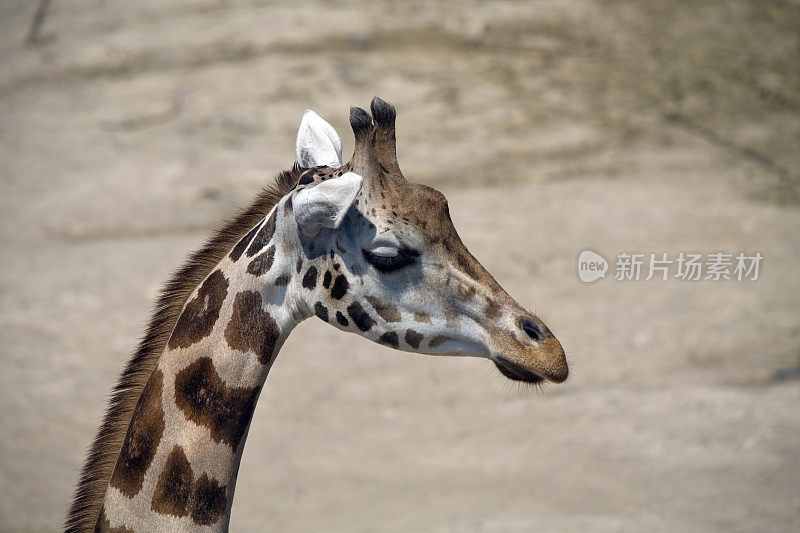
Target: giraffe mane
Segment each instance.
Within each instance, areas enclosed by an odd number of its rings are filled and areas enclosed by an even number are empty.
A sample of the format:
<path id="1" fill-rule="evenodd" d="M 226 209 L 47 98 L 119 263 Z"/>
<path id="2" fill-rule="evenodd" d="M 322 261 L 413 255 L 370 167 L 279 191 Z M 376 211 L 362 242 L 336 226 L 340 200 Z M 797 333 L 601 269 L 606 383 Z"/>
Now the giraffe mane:
<path id="1" fill-rule="evenodd" d="M 228 221 L 176 271 L 162 289 L 145 333 L 113 389 L 103 422 L 88 452 L 64 526 L 66 532 L 93 531 L 102 504 L 102 500 L 121 449 L 134 408 L 163 351 L 186 301 L 193 291 L 241 238 L 271 211 L 280 199 L 291 191 L 299 179 L 299 168 L 296 163 L 292 170 L 280 173 L 271 184 L 266 185 L 250 206 Z"/>

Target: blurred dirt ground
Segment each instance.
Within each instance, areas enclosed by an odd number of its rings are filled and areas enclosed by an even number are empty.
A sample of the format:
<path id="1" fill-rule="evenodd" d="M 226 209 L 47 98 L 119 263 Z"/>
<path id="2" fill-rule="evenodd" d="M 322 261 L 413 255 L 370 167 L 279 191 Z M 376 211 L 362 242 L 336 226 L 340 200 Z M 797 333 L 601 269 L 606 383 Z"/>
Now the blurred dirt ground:
<path id="1" fill-rule="evenodd" d="M 574 374 L 568 383 L 538 393 L 512 386 L 486 361 L 415 356 L 394 352 L 311 320 L 297 329 L 277 360 L 256 413 L 243 459 L 231 527 L 235 531 L 796 531 L 800 525 L 800 382 L 790 376 L 800 362 L 800 4 L 796 1 L 596 1 L 484 2 L 54 1 L 32 43 L 25 43 L 36 2 L 7 0 L 0 3 L 0 456 L 0 528 L 14 532 L 58 529 L 86 449 L 105 408 L 105 398 L 140 334 L 160 283 L 221 219 L 246 203 L 268 177 L 292 164 L 294 135 L 302 112 L 310 106 L 334 124 L 351 150 L 347 111 L 379 94 L 398 107 L 398 156 L 407 178 L 442 189 L 464 241 L 509 292 L 544 318 L 566 346 Z M 757 282 L 604 281 L 582 285 L 576 274 L 576 257 L 588 247 L 612 259 L 620 252 L 761 252 L 765 259 Z"/>

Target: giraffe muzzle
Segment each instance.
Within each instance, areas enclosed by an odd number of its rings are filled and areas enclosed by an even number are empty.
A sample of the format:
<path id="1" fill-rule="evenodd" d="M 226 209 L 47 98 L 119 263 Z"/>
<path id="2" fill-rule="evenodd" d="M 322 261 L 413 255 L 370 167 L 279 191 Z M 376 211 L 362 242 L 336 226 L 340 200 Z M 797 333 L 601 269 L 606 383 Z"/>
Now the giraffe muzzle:
<path id="1" fill-rule="evenodd" d="M 502 374 L 512 380 L 536 384 L 546 380 L 555 383 L 561 383 L 567 379 L 569 372 L 565 354 L 561 344 L 552 333 L 537 317 L 530 315 L 523 315 L 516 321 L 516 325 L 519 329 L 517 334 L 504 343 L 504 350 L 492 357 L 494 363 Z"/>
<path id="2" fill-rule="evenodd" d="M 555 383 L 562 383 L 567 379 L 569 372 L 564 352 L 560 342 L 554 337 L 539 342 L 537 348 L 528 348 L 522 357 L 513 359 L 509 356 L 502 355 L 492 358 L 495 364 L 503 375 L 513 380 L 531 383 L 539 383 L 545 380 Z"/>

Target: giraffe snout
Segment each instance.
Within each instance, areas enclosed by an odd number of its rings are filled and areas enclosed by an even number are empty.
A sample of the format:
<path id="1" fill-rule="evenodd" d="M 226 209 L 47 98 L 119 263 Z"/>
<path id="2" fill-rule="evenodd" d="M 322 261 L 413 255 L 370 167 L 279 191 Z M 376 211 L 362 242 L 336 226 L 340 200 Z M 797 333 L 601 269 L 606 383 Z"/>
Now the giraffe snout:
<path id="1" fill-rule="evenodd" d="M 536 383 L 546 380 L 556 383 L 561 383 L 567 379 L 569 372 L 564 350 L 561 344 L 543 322 L 533 315 L 523 314 L 515 321 L 519 332 L 513 336 L 517 339 L 506 344 L 504 353 L 493 358 L 498 369 L 507 377 L 514 380 Z"/>
<path id="2" fill-rule="evenodd" d="M 560 383 L 566 380 L 569 374 L 569 371 L 565 353 L 560 342 L 553 336 L 543 341 L 540 345 L 540 357 L 543 361 L 542 366 L 542 373 L 545 378 L 555 383 Z"/>

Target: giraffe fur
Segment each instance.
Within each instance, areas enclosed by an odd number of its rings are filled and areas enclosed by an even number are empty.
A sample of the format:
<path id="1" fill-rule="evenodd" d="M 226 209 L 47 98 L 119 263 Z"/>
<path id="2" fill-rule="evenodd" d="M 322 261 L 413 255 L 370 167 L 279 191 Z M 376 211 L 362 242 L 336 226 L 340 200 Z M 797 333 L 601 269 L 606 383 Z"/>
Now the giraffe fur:
<path id="1" fill-rule="evenodd" d="M 167 288 L 145 341 L 127 368 L 86 465 L 67 522 L 67 531 L 227 531 L 239 466 L 255 406 L 277 353 L 296 325 L 313 316 L 342 330 L 399 350 L 437 355 L 475 356 L 492 360 L 504 376 L 521 382 L 563 381 L 569 374 L 562 346 L 545 324 L 508 295 L 462 243 L 452 223 L 446 198 L 434 189 L 405 180 L 396 159 L 394 107 L 376 97 L 369 112 L 354 107 L 349 115 L 357 144 L 350 162 L 341 162 L 341 141 L 333 128 L 312 111 L 305 114 L 298 133 L 295 168 L 281 175 L 279 186 L 268 193 L 269 200 L 224 229 Z"/>

